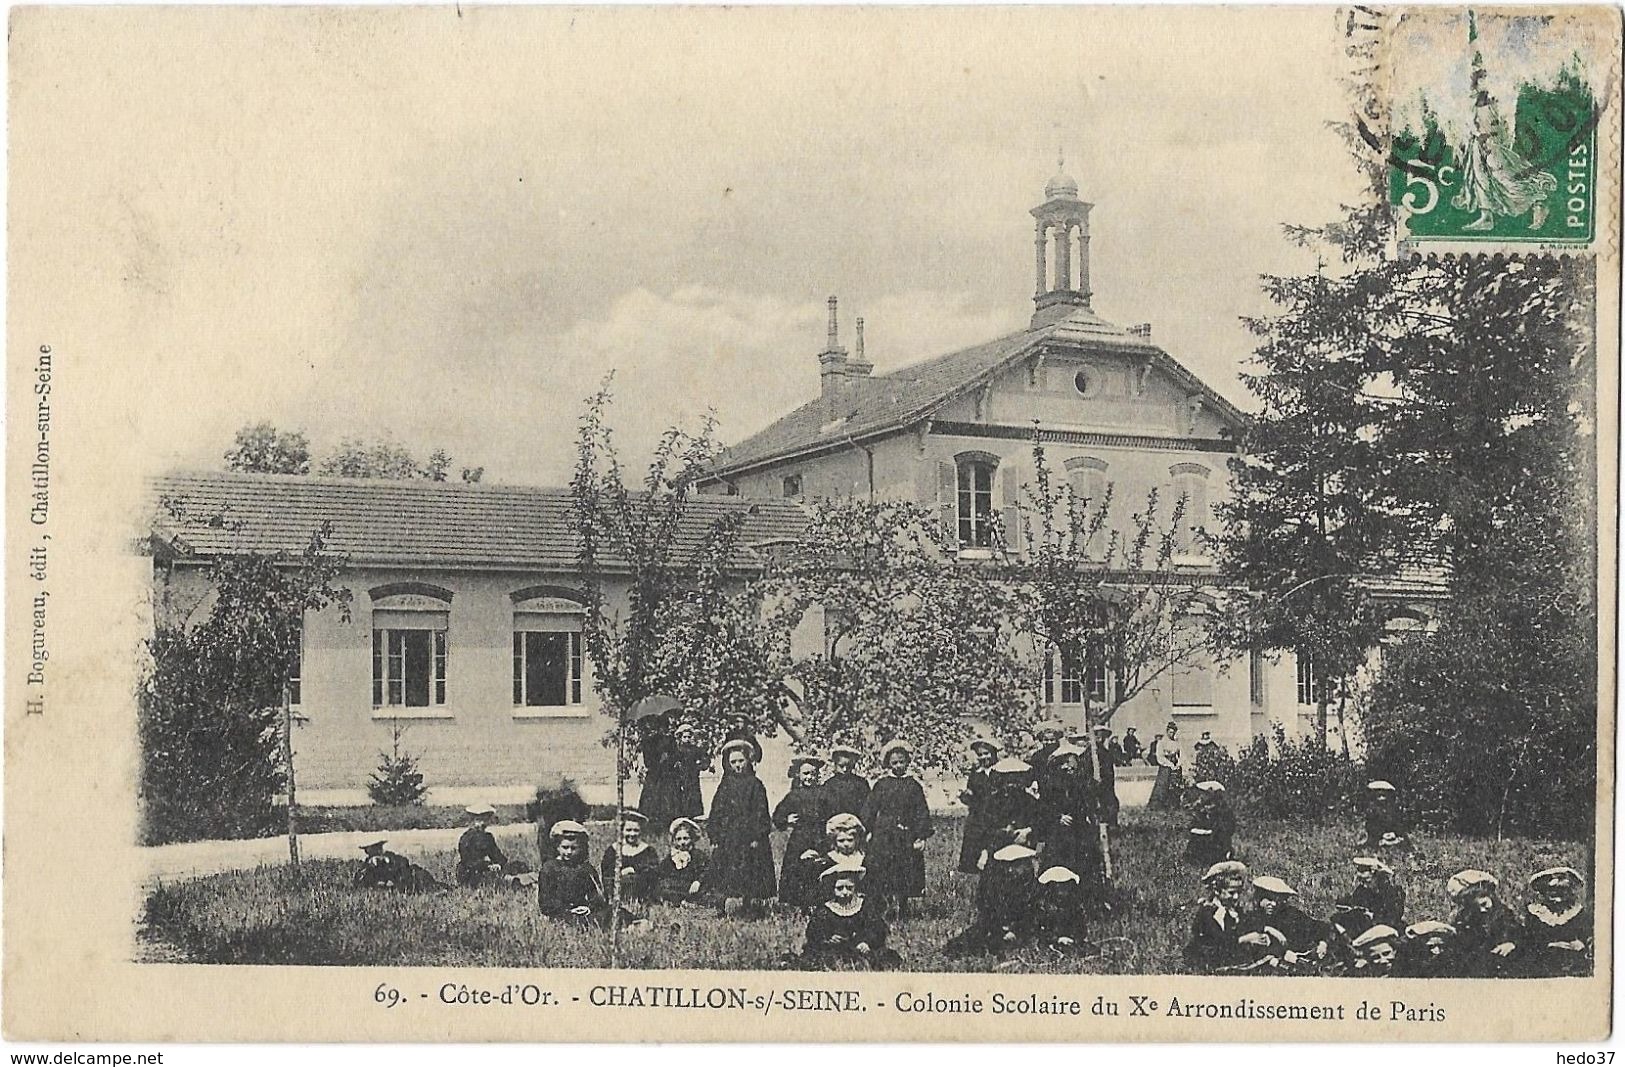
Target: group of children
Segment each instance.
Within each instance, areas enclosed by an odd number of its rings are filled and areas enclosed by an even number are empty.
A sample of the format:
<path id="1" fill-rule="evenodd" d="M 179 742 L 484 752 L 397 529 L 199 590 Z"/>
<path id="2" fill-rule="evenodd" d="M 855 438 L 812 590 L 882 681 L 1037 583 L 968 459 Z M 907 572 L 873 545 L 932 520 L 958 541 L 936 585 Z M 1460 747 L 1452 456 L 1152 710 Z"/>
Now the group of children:
<path id="1" fill-rule="evenodd" d="M 1425 920 L 1404 924 L 1405 893 L 1392 868 L 1376 856 L 1354 858 L 1355 880 L 1352 889 L 1337 900 L 1328 919 L 1319 919 L 1298 908 L 1296 889 L 1274 876 L 1251 877 L 1241 861 L 1223 860 L 1211 866 L 1202 878 L 1206 896 L 1194 915 L 1183 958 L 1192 968 L 1212 973 L 1307 973 L 1369 977 L 1551 977 L 1586 973 L 1594 935 L 1582 874 L 1564 865 L 1539 871 L 1528 880 L 1529 898 L 1521 915 L 1501 900 L 1498 878 L 1488 872 L 1468 868 L 1449 877 L 1444 890 L 1455 908 L 1451 921 Z M 1252 902 L 1243 906 L 1250 881 Z"/>
<path id="2" fill-rule="evenodd" d="M 711 852 L 701 849 L 701 821 L 681 815 L 669 823 L 665 852 L 646 838 L 647 816 L 634 808 L 621 811 L 619 837 L 592 865 L 587 828 L 578 819 L 562 818 L 546 830 L 542 865 L 533 875 L 501 852 L 487 826 L 496 814 L 488 805 L 469 808 L 472 824 L 458 843 L 458 884 L 534 887 L 542 914 L 564 923 L 606 926 L 617 903 L 624 923 L 640 924 L 653 904 L 704 904 L 725 917 L 731 901 L 742 901 L 741 915 L 760 915 L 769 896 L 808 915 L 804 948 L 790 960 L 804 966 L 896 967 L 902 962 L 888 944 L 891 921 L 902 919 L 925 888 L 924 847 L 934 828 L 922 785 L 910 772 L 912 749 L 899 739 L 881 748 L 882 774 L 871 783 L 855 772 L 861 752 L 838 744 L 828 760 L 807 754 L 791 761 L 791 789 L 772 809 L 755 768 L 762 754 L 753 738 L 734 738 L 720 749 L 724 772 L 704 821 Z M 1502 902 L 1495 876 L 1469 869 L 1450 877 L 1445 890 L 1457 908 L 1451 921 L 1405 922 L 1406 892 L 1385 857 L 1403 852 L 1410 844 L 1393 786 L 1383 780 L 1368 784 L 1363 854 L 1353 858 L 1353 883 L 1323 920 L 1301 909 L 1297 890 L 1277 876 L 1253 876 L 1234 855 L 1236 820 L 1221 782 L 1197 783 L 1184 856 L 1206 872 L 1183 957 L 1191 968 L 1212 973 L 1266 972 L 1429 977 L 1484 977 L 1576 974 L 1588 969 L 1593 929 L 1581 873 L 1555 866 L 1529 878 L 1529 900 L 1521 915 Z M 1092 754 L 1054 724 L 1040 726 L 1039 746 L 1024 758 L 1005 754 L 997 740 L 972 742 L 976 762 L 960 795 L 968 810 L 958 860 L 958 871 L 978 877 L 974 918 L 945 948 L 950 956 L 997 954 L 1035 944 L 1066 955 L 1092 953 L 1087 924 L 1110 911 L 1101 846 L 1118 813 L 1102 736 Z M 426 872 L 373 842 L 355 884 L 413 891 L 440 887 Z M 777 869 L 771 838 L 776 828 L 787 836 Z"/>

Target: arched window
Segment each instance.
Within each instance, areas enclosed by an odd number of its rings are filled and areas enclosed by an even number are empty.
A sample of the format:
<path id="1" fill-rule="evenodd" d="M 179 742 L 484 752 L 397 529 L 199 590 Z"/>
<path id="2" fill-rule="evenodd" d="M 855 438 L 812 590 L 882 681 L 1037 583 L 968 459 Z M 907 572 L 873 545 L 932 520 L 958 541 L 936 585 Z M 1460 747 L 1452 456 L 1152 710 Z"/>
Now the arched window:
<path id="1" fill-rule="evenodd" d="M 583 655 L 582 623 L 586 610 L 571 590 L 551 587 L 534 587 L 511 594 L 514 604 L 513 643 L 513 705 L 519 709 L 561 709 L 579 707 L 584 703 L 585 663 Z"/>
<path id="2" fill-rule="evenodd" d="M 425 709 L 445 706 L 447 697 L 449 608 L 452 594 L 446 590 L 421 583 L 399 583 L 370 590 L 372 609 L 372 702 L 375 709 Z"/>
<path id="3" fill-rule="evenodd" d="M 1108 463 L 1095 457 L 1074 457 L 1065 461 L 1067 480 L 1079 507 L 1087 514 L 1093 514 L 1105 503 L 1109 485 L 1107 477 Z"/>
<path id="4" fill-rule="evenodd" d="M 1183 509 L 1178 527 L 1174 532 L 1174 547 L 1177 555 L 1204 556 L 1208 554 L 1203 534 L 1211 523 L 1209 492 L 1209 469 L 1201 464 L 1181 463 L 1170 468 L 1173 484 L 1173 497 L 1170 508 L 1183 501 Z"/>
<path id="5" fill-rule="evenodd" d="M 994 480 L 999 458 L 985 453 L 966 453 L 956 457 L 956 482 L 958 542 L 962 548 L 992 548 L 995 542 Z"/>

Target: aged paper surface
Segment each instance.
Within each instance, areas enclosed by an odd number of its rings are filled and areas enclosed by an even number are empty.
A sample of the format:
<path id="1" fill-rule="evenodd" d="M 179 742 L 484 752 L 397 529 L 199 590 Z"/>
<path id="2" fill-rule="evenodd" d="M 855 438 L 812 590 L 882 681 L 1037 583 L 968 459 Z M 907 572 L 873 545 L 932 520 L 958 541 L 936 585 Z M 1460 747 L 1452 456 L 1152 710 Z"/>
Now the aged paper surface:
<path id="1" fill-rule="evenodd" d="M 11 13 L 4 1025 L 8 1039 L 197 1041 L 608 1040 L 1551 1041 L 1606 1036 L 1612 979 L 1614 683 L 1620 148 L 1620 15 L 1604 9 L 631 9 L 18 9 Z M 942 510 L 965 567 L 1001 561 L 999 511 L 1025 522 L 1016 487 L 981 472 L 1028 451 L 1035 421 L 1078 491 L 1152 470 L 1188 502 L 1218 498 L 1238 432 L 1258 406 L 1239 378 L 1259 342 L 1239 320 L 1277 315 L 1259 277 L 1338 276 L 1337 256 L 1282 235 L 1349 217 L 1383 219 L 1388 262 L 1484 254 L 1483 270 L 1552 270 L 1589 383 L 1574 395 L 1592 451 L 1572 476 L 1594 490 L 1596 697 L 1594 815 L 1554 810 L 1575 831 L 1455 834 L 1430 823 L 1365 844 L 1359 814 L 1265 815 L 1233 776 L 1245 908 L 1284 879 L 1321 920 L 1356 878 L 1350 857 L 1376 853 L 1410 893 L 1401 926 L 1454 918 L 1451 875 L 1483 867 L 1521 915 L 1538 869 L 1572 869 L 1591 915 L 1565 977 L 1387 978 L 1383 936 L 1346 935 L 1345 958 L 1269 947 L 1198 967 L 1181 951 L 1200 910 L 1224 912 L 1183 809 L 1152 810 L 1166 787 L 1204 795 L 1187 769 L 1123 762 L 1112 905 L 1074 939 L 1020 911 L 1006 946 L 974 886 L 1001 862 L 1098 879 L 1091 839 L 1063 865 L 1057 788 L 1031 818 L 1046 852 L 962 849 L 964 760 L 922 774 L 937 832 L 924 846 L 924 899 L 891 925 L 898 969 L 798 969 L 806 909 L 776 903 L 765 920 L 664 903 L 630 913 L 611 969 L 608 931 L 563 928 L 537 912 L 539 844 L 524 804 L 539 782 L 572 778 L 592 806 L 590 868 L 614 831 L 613 719 L 596 714 L 565 503 L 573 470 L 583 401 L 612 369 L 622 447 L 638 475 L 662 428 L 718 412 L 724 455 L 710 485 L 752 499 L 753 552 L 790 539 L 816 496 L 904 499 Z M 163 774 L 249 778 L 255 766 L 149 770 L 145 806 L 137 697 L 155 669 L 149 643 L 177 598 L 207 616 L 211 566 L 256 550 L 295 557 L 327 520 L 350 603 L 309 612 L 289 702 L 303 873 L 288 872 L 288 838 L 179 831 L 149 846 Z M 1121 706 L 1145 742 L 1177 719 L 1200 768 L 1199 734 L 1238 753 L 1277 722 L 1299 748 L 1327 706 L 1310 667 L 1243 655 L 1234 671 L 1178 664 Z M 307 435 L 307 474 L 225 474 L 237 431 L 261 422 Z M 1086 738 L 1090 703 L 1128 690 L 1121 663 L 1099 676 L 1057 660 L 1037 699 Z M 384 819 L 365 791 L 393 741 L 424 773 L 428 803 Z M 378 838 L 439 886 L 421 894 L 351 883 Z M 489 803 L 505 860 L 456 885 L 459 833 Z M 1395 595 L 1427 610 L 1393 615 L 1424 630 L 1452 610 L 1440 588 L 1412 575 Z M 354 441 L 393 444 L 355 463 L 407 462 L 393 481 L 326 464 Z M 763 736 L 768 803 L 785 796 L 789 742 Z M 193 795 L 166 817 L 217 830 L 230 813 Z M 866 878 L 913 862 L 877 839 Z M 913 366 L 955 351 L 938 394 Z M 249 667 L 196 682 L 203 701 L 249 676 Z M 703 782 L 717 853 L 732 858 L 716 817 L 711 764 Z M 1179 573 L 1207 575 L 1192 543 L 1172 543 Z M 1026 290 L 1031 219 L 1037 218 L 1036 298 Z M 1520 926 L 1521 961 L 1551 940 Z M 787 845 L 781 831 L 767 843 L 775 880 Z M 790 468 L 820 450 L 852 460 Z"/>

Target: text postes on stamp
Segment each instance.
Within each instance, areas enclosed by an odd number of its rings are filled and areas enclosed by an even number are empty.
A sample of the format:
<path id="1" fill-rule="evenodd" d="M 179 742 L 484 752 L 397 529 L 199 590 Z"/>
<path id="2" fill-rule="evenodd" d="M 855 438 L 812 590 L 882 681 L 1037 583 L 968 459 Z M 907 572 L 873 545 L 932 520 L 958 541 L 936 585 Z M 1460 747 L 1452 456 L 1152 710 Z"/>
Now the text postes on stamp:
<path id="1" fill-rule="evenodd" d="M 1617 87 L 1611 47 L 1595 36 L 1591 20 L 1579 16 L 1443 9 L 1410 11 L 1394 22 L 1387 51 L 1387 87 L 1390 112 L 1387 199 L 1396 216 L 1403 245 L 1439 251 L 1452 244 L 1482 251 L 1499 244 L 1510 249 L 1586 249 L 1598 238 L 1598 123 Z"/>

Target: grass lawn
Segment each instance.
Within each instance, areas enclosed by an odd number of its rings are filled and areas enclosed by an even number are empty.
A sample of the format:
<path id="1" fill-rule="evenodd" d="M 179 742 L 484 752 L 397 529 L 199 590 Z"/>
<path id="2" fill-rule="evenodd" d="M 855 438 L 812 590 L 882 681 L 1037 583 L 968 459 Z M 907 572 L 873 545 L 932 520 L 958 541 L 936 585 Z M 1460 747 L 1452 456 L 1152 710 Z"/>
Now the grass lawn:
<path id="1" fill-rule="evenodd" d="M 147 898 L 142 935 L 162 944 L 165 958 L 207 963 L 338 965 L 608 966 L 607 935 L 558 927 L 538 914 L 532 893 L 458 890 L 419 896 L 351 889 L 354 862 L 307 862 L 297 876 L 284 866 L 161 885 Z M 1124 900 L 1118 915 L 1092 932 L 1109 950 L 1098 959 L 1059 959 L 1040 949 L 1008 959 L 949 960 L 940 947 L 970 920 L 975 879 L 955 872 L 960 821 L 942 818 L 927 851 L 929 889 L 908 920 L 894 928 L 892 941 L 909 970 L 1176 974 L 1199 874 L 1181 860 L 1185 821 L 1177 815 L 1128 809 L 1114 853 Z M 765 919 L 719 921 L 709 909 L 655 907 L 651 926 L 627 931 L 622 941 L 625 967 L 763 969 L 799 946 L 806 921 L 798 914 L 776 911 Z M 1496 841 L 1417 835 L 1414 851 L 1395 862 L 1409 896 L 1407 921 L 1450 917 L 1442 885 L 1449 874 L 1471 865 L 1500 875 L 1509 904 L 1520 908 L 1526 876 L 1556 863 L 1592 871 L 1587 847 L 1578 842 Z M 1321 826 L 1243 818 L 1236 848 L 1255 873 L 1282 876 L 1300 890 L 1306 910 L 1322 916 L 1353 877 L 1348 861 L 1360 833 L 1354 824 Z M 450 851 L 424 864 L 450 884 L 454 855 Z M 595 861 L 608 837 L 607 825 L 593 825 Z M 535 866 L 534 844 L 527 839 L 519 856 Z"/>

